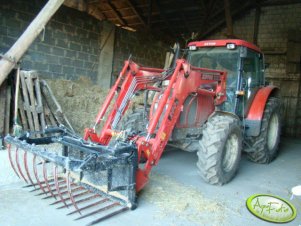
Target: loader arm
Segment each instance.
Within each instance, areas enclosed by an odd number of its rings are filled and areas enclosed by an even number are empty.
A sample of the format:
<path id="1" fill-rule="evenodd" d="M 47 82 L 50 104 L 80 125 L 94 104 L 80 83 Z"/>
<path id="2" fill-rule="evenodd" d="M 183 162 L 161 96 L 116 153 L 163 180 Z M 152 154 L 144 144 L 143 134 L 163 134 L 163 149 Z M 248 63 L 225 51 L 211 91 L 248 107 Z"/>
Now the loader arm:
<path id="1" fill-rule="evenodd" d="M 95 125 L 99 124 L 108 110 L 112 100 L 119 87 L 121 88 L 118 95 L 112 111 L 109 114 L 105 124 L 100 134 L 96 134 L 95 127 L 86 129 L 84 138 L 107 146 L 113 136 L 121 132 L 116 130 L 117 124 L 127 109 L 134 93 L 140 90 L 152 90 L 161 91 L 163 94 L 158 104 L 158 108 L 154 114 L 150 119 L 148 126 L 146 136 L 136 136 L 134 140 L 138 151 L 138 162 L 142 155 L 147 159 L 143 167 L 137 168 L 136 181 L 136 191 L 140 191 L 145 186 L 148 181 L 148 176 L 153 166 L 157 165 L 164 150 L 170 136 L 177 122 L 185 100 L 190 94 L 211 96 L 213 104 L 218 105 L 222 103 L 226 100 L 225 90 L 226 84 L 226 72 L 194 67 L 188 64 L 185 60 L 181 59 L 176 61 L 176 66 L 174 70 L 164 71 L 160 69 L 140 67 L 132 61 L 126 61 L 125 65 L 116 82 L 109 93 L 96 119 Z M 158 81 L 164 80 L 169 80 L 169 85 L 165 88 L 157 88 L 151 85 Z"/>

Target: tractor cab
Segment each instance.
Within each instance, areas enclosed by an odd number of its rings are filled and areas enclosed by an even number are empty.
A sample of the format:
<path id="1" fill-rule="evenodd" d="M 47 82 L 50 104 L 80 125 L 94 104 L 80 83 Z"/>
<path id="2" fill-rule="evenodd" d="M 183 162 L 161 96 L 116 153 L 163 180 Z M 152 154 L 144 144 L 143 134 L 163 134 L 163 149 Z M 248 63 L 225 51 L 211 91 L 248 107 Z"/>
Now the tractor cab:
<path id="1" fill-rule="evenodd" d="M 249 107 L 248 103 L 251 103 L 256 93 L 258 89 L 264 85 L 264 67 L 263 56 L 259 48 L 252 44 L 242 40 L 212 40 L 208 41 L 204 41 L 192 42 L 188 44 L 189 49 L 187 57 L 187 60 L 193 67 L 213 69 L 223 71 L 227 71 L 227 101 L 222 105 L 222 110 L 232 112 L 240 116 L 243 116 Z"/>

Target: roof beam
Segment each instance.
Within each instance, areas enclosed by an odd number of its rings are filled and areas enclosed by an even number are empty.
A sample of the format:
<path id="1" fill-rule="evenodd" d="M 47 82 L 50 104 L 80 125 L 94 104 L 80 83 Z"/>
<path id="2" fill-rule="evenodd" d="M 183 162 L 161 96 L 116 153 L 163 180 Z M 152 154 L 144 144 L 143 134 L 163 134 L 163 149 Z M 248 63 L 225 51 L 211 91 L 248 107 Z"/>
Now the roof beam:
<path id="1" fill-rule="evenodd" d="M 139 13 L 139 9 L 135 6 L 137 4 L 133 1 L 135 0 L 128 0 L 128 4 L 129 4 L 131 8 L 137 16 L 141 22 L 142 22 L 144 26 L 147 26 L 146 20 L 145 19 L 142 15 L 140 11 Z"/>
<path id="2" fill-rule="evenodd" d="M 209 28 L 209 29 L 202 33 L 200 38 L 203 38 L 210 34 L 217 29 L 225 24 L 225 17 L 222 17 L 219 21 L 215 22 L 214 25 Z M 232 15 L 233 17 L 242 12 L 245 11 L 253 6 L 251 2 L 247 1 L 245 1 L 243 5 L 241 7 L 237 8 L 236 7 L 234 11 L 233 9 Z"/>
<path id="3" fill-rule="evenodd" d="M 149 29 L 151 26 L 152 15 L 153 5 L 153 0 L 148 0 L 148 21 L 147 21 Z"/>
<path id="4" fill-rule="evenodd" d="M 231 13 L 230 4 L 229 0 L 224 0 L 224 3 L 225 17 L 227 29 L 227 36 L 229 37 L 233 37 L 233 26 Z"/>
<path id="5" fill-rule="evenodd" d="M 114 13 L 117 18 L 121 24 L 121 25 L 126 26 L 128 26 L 126 21 L 123 19 L 121 14 L 120 13 L 112 3 L 111 0 L 109 0 L 106 2 L 111 9 Z"/>
<path id="6" fill-rule="evenodd" d="M 173 28 L 172 28 L 171 24 L 170 24 L 165 12 L 162 8 L 162 5 L 160 4 L 160 0 L 156 0 L 157 7 L 159 11 L 160 15 L 160 16 L 165 23 L 168 28 L 169 32 L 170 32 L 170 36 L 175 37 L 176 37 L 176 35 Z"/>

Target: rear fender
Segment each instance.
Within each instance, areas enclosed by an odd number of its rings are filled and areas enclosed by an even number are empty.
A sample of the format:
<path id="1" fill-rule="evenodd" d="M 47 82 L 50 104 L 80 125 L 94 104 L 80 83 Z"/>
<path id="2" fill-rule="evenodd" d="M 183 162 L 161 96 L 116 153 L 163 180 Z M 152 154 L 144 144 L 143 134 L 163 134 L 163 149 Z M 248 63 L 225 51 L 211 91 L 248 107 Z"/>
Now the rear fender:
<path id="1" fill-rule="evenodd" d="M 274 96 L 280 96 L 280 90 L 278 87 L 274 86 L 267 86 L 258 90 L 258 91 L 255 96 L 248 112 L 245 120 L 246 132 L 246 136 L 257 136 L 260 134 L 261 124 L 262 119 L 266 104 L 269 97 Z"/>

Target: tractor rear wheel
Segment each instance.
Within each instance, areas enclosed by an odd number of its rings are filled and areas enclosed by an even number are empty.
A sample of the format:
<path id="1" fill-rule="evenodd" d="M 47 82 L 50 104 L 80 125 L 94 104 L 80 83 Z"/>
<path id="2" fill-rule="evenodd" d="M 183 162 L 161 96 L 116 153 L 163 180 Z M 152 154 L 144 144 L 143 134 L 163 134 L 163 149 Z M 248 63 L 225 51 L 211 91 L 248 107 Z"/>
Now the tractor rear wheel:
<path id="1" fill-rule="evenodd" d="M 270 163 L 277 156 L 280 137 L 281 126 L 280 122 L 281 118 L 280 111 L 280 98 L 271 97 L 267 101 L 262 121 L 261 130 L 259 136 L 246 138 L 249 145 L 255 151 L 248 152 L 248 158 L 252 161 L 258 163 L 263 163 L 261 164 Z"/>
<path id="2" fill-rule="evenodd" d="M 217 185 L 221 185 L 226 183 L 230 181 L 235 175 L 238 169 L 241 155 L 242 143 L 242 135 L 241 130 L 238 119 L 230 115 L 216 114 L 208 119 L 206 126 L 203 132 L 203 136 L 199 142 L 199 148 L 197 153 L 198 157 L 197 165 L 200 171 L 202 178 L 207 182 L 211 184 Z"/>
<path id="3" fill-rule="evenodd" d="M 139 108 L 132 109 L 130 113 L 124 116 L 121 120 L 119 124 L 118 129 L 123 130 L 127 130 L 133 133 L 138 134 L 144 131 L 146 131 L 147 119 L 148 114 L 149 113 L 145 112 L 144 108 L 140 107 L 141 108 L 137 107 Z"/>

